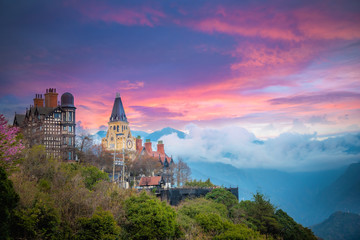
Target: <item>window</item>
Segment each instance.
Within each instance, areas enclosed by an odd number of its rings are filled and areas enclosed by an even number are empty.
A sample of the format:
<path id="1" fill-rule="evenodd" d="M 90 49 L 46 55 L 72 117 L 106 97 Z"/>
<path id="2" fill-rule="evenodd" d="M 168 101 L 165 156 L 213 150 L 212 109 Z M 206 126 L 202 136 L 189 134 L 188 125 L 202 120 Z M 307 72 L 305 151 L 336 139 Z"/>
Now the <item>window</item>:
<path id="1" fill-rule="evenodd" d="M 72 152 L 68 152 L 68 160 L 71 160 L 72 158 Z"/>
<path id="2" fill-rule="evenodd" d="M 65 125 L 64 127 L 63 125 L 63 131 L 66 131 L 67 130 Z"/>
<path id="3" fill-rule="evenodd" d="M 56 119 L 60 119 L 60 113 L 54 113 L 54 118 Z"/>
<path id="4" fill-rule="evenodd" d="M 69 112 L 68 117 L 68 121 L 72 121 L 72 112 Z"/>
<path id="5" fill-rule="evenodd" d="M 73 138 L 69 137 L 69 144 L 67 145 L 72 145 L 72 139 Z"/>
<path id="6" fill-rule="evenodd" d="M 119 132 L 119 126 L 117 126 L 117 132 Z"/>
<path id="7" fill-rule="evenodd" d="M 63 143 L 66 144 L 66 137 L 63 137 Z"/>
<path id="8" fill-rule="evenodd" d="M 72 126 L 69 126 L 69 132 L 72 132 Z"/>

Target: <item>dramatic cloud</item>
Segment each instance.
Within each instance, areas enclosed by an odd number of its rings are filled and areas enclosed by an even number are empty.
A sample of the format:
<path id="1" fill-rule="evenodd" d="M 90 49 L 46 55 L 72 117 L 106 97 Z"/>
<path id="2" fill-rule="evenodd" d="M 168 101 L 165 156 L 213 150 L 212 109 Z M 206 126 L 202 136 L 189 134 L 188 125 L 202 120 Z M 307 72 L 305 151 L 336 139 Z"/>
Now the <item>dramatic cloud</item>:
<path id="1" fill-rule="evenodd" d="M 264 141 L 260 141 L 250 132 L 243 128 L 237 127 L 227 127 L 219 129 L 202 128 L 195 125 L 189 125 L 187 128 L 188 134 L 185 139 L 180 139 L 174 134 L 166 136 L 162 138 L 166 144 L 166 151 L 177 157 L 181 157 L 185 158 L 189 161 L 196 161 L 219 162 L 233 165 L 238 168 L 268 168 L 289 171 L 310 171 L 330 169 L 356 162 L 360 160 L 360 134 L 348 134 L 323 140 L 317 140 L 317 134 L 311 134 L 285 133 L 273 138 Z"/>
<path id="2" fill-rule="evenodd" d="M 168 108 L 160 107 L 154 107 L 136 106 L 129 106 L 133 109 L 138 112 L 139 112 L 146 117 L 159 118 L 170 118 L 174 117 L 183 116 L 183 114 L 179 112 L 172 112 L 167 109 Z"/>
<path id="3" fill-rule="evenodd" d="M 359 101 L 360 99 L 360 93 L 352 92 L 328 92 L 330 93 L 314 94 L 309 94 L 290 97 L 270 99 L 269 102 L 272 104 L 301 104 L 305 103 L 310 104 L 314 104 L 326 102 L 326 103 L 337 102 L 340 100 L 348 99 L 352 100 L 354 99 Z"/>
<path id="4" fill-rule="evenodd" d="M 95 130 L 108 122 L 116 92 L 120 92 L 128 119 L 132 129 L 149 131 L 169 126 L 181 129 L 191 122 L 203 127 L 243 126 L 262 138 L 269 138 L 291 130 L 307 133 L 316 131 L 320 135 L 359 131 L 360 113 L 359 97 L 360 81 L 360 30 L 358 26 L 360 5 L 355 1 L 285 1 L 145 1 L 98 1 L 68 0 L 56 2 L 18 0 L 20 1 L 5 1 L 0 9 L 0 19 L 2 23 L 0 43 L 0 111 L 12 122 L 14 112 L 24 113 L 36 93 L 44 93 L 46 88 L 57 88 L 59 94 L 70 91 L 74 96 L 77 109 L 76 119 L 82 122 L 82 127 Z"/>

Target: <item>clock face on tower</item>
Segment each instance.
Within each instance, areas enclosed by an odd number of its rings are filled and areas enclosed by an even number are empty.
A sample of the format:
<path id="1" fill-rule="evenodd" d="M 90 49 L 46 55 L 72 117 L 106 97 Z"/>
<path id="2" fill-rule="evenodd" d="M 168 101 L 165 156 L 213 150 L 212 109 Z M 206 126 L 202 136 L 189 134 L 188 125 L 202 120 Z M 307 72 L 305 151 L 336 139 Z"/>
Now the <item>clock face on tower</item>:
<path id="1" fill-rule="evenodd" d="M 127 139 L 127 144 L 126 144 L 128 149 L 131 149 L 133 146 L 133 141 L 129 139 L 128 141 Z"/>

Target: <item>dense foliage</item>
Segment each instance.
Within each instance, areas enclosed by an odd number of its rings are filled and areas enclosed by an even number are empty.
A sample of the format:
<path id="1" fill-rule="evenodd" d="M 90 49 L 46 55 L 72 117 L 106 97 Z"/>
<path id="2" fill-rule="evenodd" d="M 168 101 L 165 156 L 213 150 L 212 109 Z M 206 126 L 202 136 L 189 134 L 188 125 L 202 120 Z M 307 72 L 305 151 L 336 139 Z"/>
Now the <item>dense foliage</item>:
<path id="1" fill-rule="evenodd" d="M 7 174 L 4 169 L 4 168 L 0 166 L 0 217 L 1 221 L 0 228 L 0 232 L 1 234 L 0 239 L 7 239 L 9 236 L 10 223 L 13 212 L 13 210 L 17 205 L 19 200 L 19 196 L 18 195 L 15 191 L 13 187 L 13 183 L 9 180 L 8 179 Z"/>
<path id="2" fill-rule="evenodd" d="M 36 146 L 23 150 L 23 159 L 16 169 L 10 171 L 0 167 L 0 216 L 2 220 L 0 225 L 1 239 L 314 239 L 312 232 L 298 224 L 282 210 L 276 210 L 272 204 L 259 193 L 255 194 L 253 201 L 244 201 L 238 202 L 236 197 L 226 190 L 221 188 L 215 188 L 203 198 L 191 199 L 185 201 L 176 207 L 172 207 L 149 193 L 144 192 L 138 193 L 133 190 L 124 190 L 109 182 L 107 174 L 95 167 L 86 163 L 64 163 L 52 158 L 47 155 L 43 146 Z M 205 182 L 196 180 L 186 183 L 191 187 L 214 187 L 209 179 Z"/>
<path id="3" fill-rule="evenodd" d="M 195 178 L 194 180 L 186 182 L 184 185 L 184 187 L 214 187 L 216 186 L 212 183 L 211 183 L 210 179 L 205 180 L 207 181 L 198 180 L 198 182 Z"/>
<path id="4" fill-rule="evenodd" d="M 125 233 L 124 235 L 126 239 L 174 239 L 178 237 L 180 233 L 178 226 L 175 220 L 176 214 L 175 210 L 168 205 L 164 202 L 162 202 L 154 197 L 150 196 L 143 191 L 139 196 L 133 196 L 129 198 L 125 201 L 125 206 L 126 216 L 127 220 L 124 226 Z"/>

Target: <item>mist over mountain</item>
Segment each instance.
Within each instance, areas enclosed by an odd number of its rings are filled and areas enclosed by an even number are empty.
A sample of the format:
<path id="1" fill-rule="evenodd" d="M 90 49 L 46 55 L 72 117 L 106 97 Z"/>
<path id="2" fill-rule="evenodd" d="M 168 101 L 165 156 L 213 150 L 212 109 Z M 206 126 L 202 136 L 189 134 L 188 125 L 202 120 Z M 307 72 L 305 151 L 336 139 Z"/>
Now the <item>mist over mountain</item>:
<path id="1" fill-rule="evenodd" d="M 320 237 L 325 240 L 356 240 L 360 239 L 360 218 L 359 214 L 340 212 L 336 212 L 327 219 L 321 223 L 311 227 L 316 236 Z"/>
<path id="2" fill-rule="evenodd" d="M 153 142 L 164 139 L 166 153 L 175 155 L 175 162 L 178 157 L 182 157 L 192 169 L 192 178 L 205 180 L 209 178 L 217 185 L 232 186 L 239 186 L 239 200 L 251 199 L 253 194 L 258 191 L 270 198 L 272 203 L 288 212 L 295 220 L 306 226 L 310 226 L 321 222 L 337 211 L 347 211 L 360 212 L 360 163 L 356 163 L 359 158 L 360 134 L 350 134 L 322 140 L 316 140 L 316 135 L 302 135 L 290 132 L 268 140 L 259 140 L 253 134 L 242 128 L 224 129 L 201 129 L 194 125 L 188 126 L 189 134 L 168 127 L 152 133 L 148 133 L 141 131 L 131 131 L 134 136 L 139 136 L 143 139 L 149 139 Z M 100 139 L 106 135 L 106 131 L 99 131 L 94 135 Z"/>
<path id="3" fill-rule="evenodd" d="M 211 178 L 211 181 L 218 185 L 231 186 L 238 186 L 239 190 L 239 200 L 247 200 L 252 198 L 252 195 L 258 191 L 267 196 L 273 204 L 289 213 L 296 221 L 306 226 L 309 226 L 320 222 L 329 216 L 328 211 L 334 212 L 328 209 L 325 214 L 323 207 L 319 207 L 322 203 L 318 204 L 318 197 L 319 193 L 337 179 L 345 172 L 346 168 L 342 167 L 337 169 L 323 171 L 301 172 L 290 172 L 268 169 L 238 169 L 229 164 L 217 163 L 212 163 L 200 161 L 190 161 L 186 160 L 192 171 L 192 177 L 196 179 L 204 179 Z"/>
<path id="4" fill-rule="evenodd" d="M 161 137 L 166 143 L 166 150 L 176 157 L 180 156 L 194 161 L 219 162 L 232 165 L 237 168 L 254 168 L 275 169 L 288 172 L 299 172 L 320 171 L 333 169 L 345 166 L 358 161 L 360 158 L 360 133 L 346 134 L 323 139 L 314 134 L 301 134 L 293 132 L 287 132 L 275 137 L 264 140 L 259 140 L 254 134 L 243 128 L 239 127 L 208 128 L 204 128 L 191 124 L 186 127 L 187 134 L 185 138 L 179 138 L 176 134 L 172 134 Z"/>
<path id="5" fill-rule="evenodd" d="M 336 211 L 342 211 L 360 213 L 360 163 L 355 163 L 350 165 L 342 175 L 319 193 L 317 200 L 317 202 L 322 203 L 319 207 L 321 207 L 324 215 L 328 214 L 328 215 Z"/>

